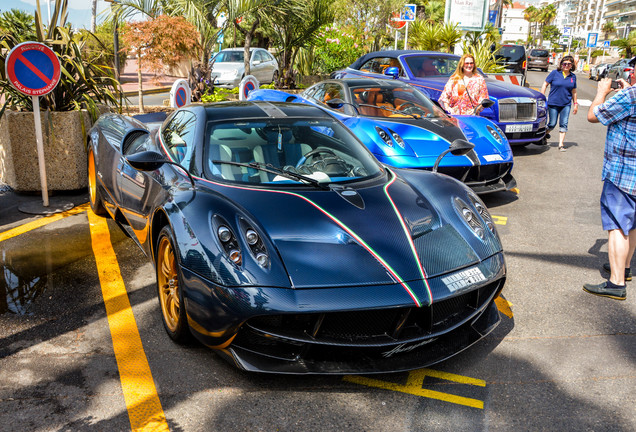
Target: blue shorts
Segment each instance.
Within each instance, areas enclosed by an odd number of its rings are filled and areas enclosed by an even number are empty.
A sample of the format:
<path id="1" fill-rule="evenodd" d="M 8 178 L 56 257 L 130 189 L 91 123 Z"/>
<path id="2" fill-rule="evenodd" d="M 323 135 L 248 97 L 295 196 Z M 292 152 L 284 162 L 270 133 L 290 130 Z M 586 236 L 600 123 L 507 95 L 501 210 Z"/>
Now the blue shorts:
<path id="1" fill-rule="evenodd" d="M 601 214 L 603 229 L 608 231 L 611 230 L 620 229 L 626 237 L 631 230 L 636 227 L 636 196 L 625 193 L 608 180 L 605 179 L 600 201 L 601 207 Z"/>
<path id="2" fill-rule="evenodd" d="M 568 128 L 568 124 L 571 107 L 571 105 L 567 105 L 562 107 L 552 106 L 548 105 L 548 119 L 549 117 L 547 128 L 550 131 L 554 129 L 556 125 L 558 118 L 559 122 L 559 132 L 567 132 Z"/>

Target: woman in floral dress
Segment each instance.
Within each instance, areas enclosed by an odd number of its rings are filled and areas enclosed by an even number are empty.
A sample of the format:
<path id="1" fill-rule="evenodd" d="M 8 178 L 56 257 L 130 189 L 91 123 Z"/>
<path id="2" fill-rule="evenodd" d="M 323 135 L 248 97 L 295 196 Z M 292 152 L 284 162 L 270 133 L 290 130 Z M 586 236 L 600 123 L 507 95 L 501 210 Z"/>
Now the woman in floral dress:
<path id="1" fill-rule="evenodd" d="M 480 104 L 481 100 L 488 99 L 488 93 L 486 84 L 484 78 L 477 72 L 474 57 L 470 54 L 464 54 L 459 61 L 456 70 L 446 84 L 441 96 L 438 101 L 443 109 L 453 115 L 465 115 L 478 114 L 483 108 Z"/>

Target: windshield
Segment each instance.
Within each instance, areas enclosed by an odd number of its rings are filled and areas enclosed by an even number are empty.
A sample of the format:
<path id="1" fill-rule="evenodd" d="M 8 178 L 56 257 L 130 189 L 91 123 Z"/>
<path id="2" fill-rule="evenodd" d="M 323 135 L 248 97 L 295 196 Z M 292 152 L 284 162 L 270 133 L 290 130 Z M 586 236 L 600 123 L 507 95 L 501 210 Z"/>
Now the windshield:
<path id="1" fill-rule="evenodd" d="M 495 58 L 499 60 L 503 60 L 509 62 L 517 62 L 523 59 L 525 52 L 525 48 L 522 46 L 502 46 L 495 56 Z"/>
<path id="2" fill-rule="evenodd" d="M 418 77 L 439 76 L 450 76 L 456 70 L 459 57 L 440 56 L 430 55 L 420 56 L 409 56 L 405 58 L 405 61 L 414 76 Z"/>
<path id="3" fill-rule="evenodd" d="M 536 49 L 531 51 L 530 56 L 537 57 L 548 57 L 549 55 L 548 51 L 546 50 L 536 50 Z"/>
<path id="4" fill-rule="evenodd" d="M 222 51 L 217 54 L 213 59 L 214 62 L 219 63 L 234 63 L 238 62 L 243 63 L 244 61 L 244 51 Z"/>
<path id="5" fill-rule="evenodd" d="M 286 118 L 222 123 L 209 122 L 206 129 L 206 175 L 211 178 L 217 178 L 232 182 L 259 184 L 288 184 L 307 185 L 312 179 L 323 184 L 346 182 L 377 175 L 381 172 L 381 168 L 370 153 L 353 135 L 349 130 L 335 120 L 327 119 L 290 119 Z M 286 175 L 287 173 L 300 174 L 300 176 Z M 301 177 L 307 177 L 309 181 L 304 181 Z"/>
<path id="6" fill-rule="evenodd" d="M 425 117 L 430 118 L 445 117 L 445 114 L 429 99 L 416 89 L 412 87 L 367 86 L 351 88 L 351 99 L 358 107 L 360 114 L 364 116 L 402 118 Z"/>

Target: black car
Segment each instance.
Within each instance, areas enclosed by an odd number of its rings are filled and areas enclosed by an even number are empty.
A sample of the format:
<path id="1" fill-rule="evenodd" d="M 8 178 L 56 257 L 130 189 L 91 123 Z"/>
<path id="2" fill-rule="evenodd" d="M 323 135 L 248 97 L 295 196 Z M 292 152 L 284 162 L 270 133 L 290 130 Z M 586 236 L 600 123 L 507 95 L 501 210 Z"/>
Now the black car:
<path id="1" fill-rule="evenodd" d="M 495 54 L 495 59 L 497 64 L 502 66 L 505 68 L 505 72 L 510 73 L 522 74 L 525 79 L 527 68 L 527 55 L 525 47 L 522 45 L 502 45 Z"/>

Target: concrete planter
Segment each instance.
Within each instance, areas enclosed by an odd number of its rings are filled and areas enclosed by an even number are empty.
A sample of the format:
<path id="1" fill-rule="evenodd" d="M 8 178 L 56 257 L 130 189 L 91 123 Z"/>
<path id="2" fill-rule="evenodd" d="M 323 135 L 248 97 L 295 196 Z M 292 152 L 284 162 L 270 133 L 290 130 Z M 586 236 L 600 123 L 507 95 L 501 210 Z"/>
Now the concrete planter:
<path id="1" fill-rule="evenodd" d="M 87 155 L 84 135 L 92 125 L 89 114 L 85 111 L 59 112 L 41 112 L 44 153 L 46 168 L 48 191 L 78 190 L 87 187 Z M 41 191 L 33 112 L 24 112 L 6 111 L 0 120 L 0 182 L 9 185 L 15 192 L 34 192 Z"/>

